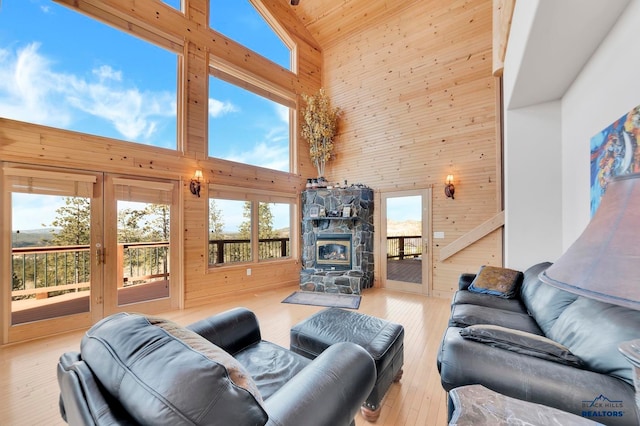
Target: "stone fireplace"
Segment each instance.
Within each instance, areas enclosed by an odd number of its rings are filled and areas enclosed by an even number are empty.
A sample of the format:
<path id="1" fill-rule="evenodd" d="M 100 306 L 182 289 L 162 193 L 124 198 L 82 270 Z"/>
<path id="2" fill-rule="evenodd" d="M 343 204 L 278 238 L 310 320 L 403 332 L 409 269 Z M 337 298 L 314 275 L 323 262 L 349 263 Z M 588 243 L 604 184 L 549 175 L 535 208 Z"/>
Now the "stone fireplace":
<path id="1" fill-rule="evenodd" d="M 373 225 L 373 192 L 369 187 L 353 186 L 348 188 L 336 189 L 319 188 L 306 190 L 302 194 L 302 264 L 303 268 L 300 274 L 300 290 L 351 294 L 360 294 L 362 289 L 372 287 L 374 272 L 373 247 L 374 230 Z"/>

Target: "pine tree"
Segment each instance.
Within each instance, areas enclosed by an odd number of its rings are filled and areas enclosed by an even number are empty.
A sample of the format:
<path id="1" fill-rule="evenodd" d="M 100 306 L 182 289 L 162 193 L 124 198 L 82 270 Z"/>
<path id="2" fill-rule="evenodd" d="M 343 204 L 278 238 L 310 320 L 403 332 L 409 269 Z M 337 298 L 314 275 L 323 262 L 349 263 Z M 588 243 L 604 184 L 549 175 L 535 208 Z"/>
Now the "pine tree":
<path id="1" fill-rule="evenodd" d="M 244 219 L 242 223 L 239 225 L 238 229 L 239 233 L 239 237 L 242 239 L 251 240 L 251 233 L 252 225 L 251 227 L 252 204 L 250 201 L 245 201 L 243 208 L 243 213 L 242 215 Z"/>
<path id="2" fill-rule="evenodd" d="M 90 199 L 82 197 L 65 197 L 65 206 L 61 207 L 56 210 L 57 215 L 50 226 L 56 228 L 56 230 L 53 235 L 53 245 L 83 245 L 90 244 L 90 216 L 91 212 L 90 205 Z"/>
<path id="3" fill-rule="evenodd" d="M 143 241 L 152 242 L 170 242 L 170 205 L 164 204 L 148 204 L 144 210 L 144 224 L 142 228 Z M 169 247 L 162 247 L 149 248 L 145 257 L 147 270 L 152 274 L 163 273 L 165 280 L 168 275 L 169 270 L 168 266 Z"/>
<path id="4" fill-rule="evenodd" d="M 170 240 L 170 206 L 165 204 L 150 204 L 144 209 L 143 213 L 145 217 L 144 225 L 142 229 L 143 239 L 145 241 L 165 242 Z"/>
<path id="5" fill-rule="evenodd" d="M 223 239 L 224 237 L 223 228 L 224 230 L 224 222 L 221 210 L 218 208 L 214 199 L 209 199 L 209 227 L 210 239 L 214 240 Z"/>
<path id="6" fill-rule="evenodd" d="M 144 240 L 143 232 L 140 225 L 145 216 L 145 211 L 136 209 L 126 208 L 128 209 L 119 209 L 117 221 L 118 243 L 126 243 L 139 242 Z"/>
<path id="7" fill-rule="evenodd" d="M 278 233 L 273 228 L 273 214 L 270 203 L 259 202 L 259 239 L 270 239 L 278 237 Z"/>
<path id="8" fill-rule="evenodd" d="M 209 199 L 209 251 L 209 263 L 212 264 L 218 263 L 219 260 L 218 251 L 224 251 L 224 243 L 217 243 L 219 242 L 212 243 L 212 241 L 219 241 L 224 239 L 224 222 L 221 210 L 217 207 L 215 199 Z"/>
<path id="9" fill-rule="evenodd" d="M 273 239 L 278 237 L 277 233 L 273 228 L 273 215 L 270 203 L 259 202 L 258 205 L 258 238 L 261 240 Z M 244 207 L 243 214 L 244 220 L 239 227 L 239 231 L 241 239 L 251 239 L 251 220 L 252 202 L 246 201 Z M 260 259 L 278 257 L 278 253 L 276 253 L 271 242 L 261 242 L 259 245 L 259 255 Z"/>
<path id="10" fill-rule="evenodd" d="M 72 245 L 89 245 L 91 236 L 90 230 L 91 218 L 91 206 L 89 198 L 79 197 L 65 197 L 65 206 L 61 207 L 56 210 L 57 216 L 50 225 L 56 229 L 53 234 L 52 243 L 57 246 Z M 47 279 L 50 282 L 76 283 L 88 281 L 90 276 L 90 266 L 89 251 L 81 251 L 75 250 L 72 255 L 72 268 L 67 269 L 67 277 L 60 277 L 61 271 L 57 272 L 57 277 L 55 271 L 46 271 Z M 45 267 L 38 265 L 35 269 L 39 270 Z M 45 284 L 39 285 L 36 281 L 36 288 Z"/>
<path id="11" fill-rule="evenodd" d="M 270 203 L 266 203 L 260 202 L 258 205 L 258 237 L 261 239 L 277 238 L 277 233 L 273 228 L 273 212 L 272 214 Z M 252 203 L 248 201 L 244 203 L 243 217 L 246 219 L 239 225 L 239 234 L 242 239 L 251 239 L 251 219 Z"/>

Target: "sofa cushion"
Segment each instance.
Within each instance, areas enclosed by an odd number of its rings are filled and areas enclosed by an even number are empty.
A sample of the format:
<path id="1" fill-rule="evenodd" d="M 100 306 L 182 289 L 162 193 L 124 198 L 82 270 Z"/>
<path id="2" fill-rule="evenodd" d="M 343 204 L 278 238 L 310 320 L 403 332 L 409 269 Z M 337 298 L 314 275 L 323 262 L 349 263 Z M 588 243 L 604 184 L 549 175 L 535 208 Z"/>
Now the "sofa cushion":
<path id="1" fill-rule="evenodd" d="M 233 355 L 247 370 L 256 384 L 263 399 L 267 400 L 310 363 L 310 359 L 281 347 L 271 342 L 262 340 L 257 343 L 250 345 Z"/>
<path id="2" fill-rule="evenodd" d="M 454 295 L 451 303 L 452 305 L 465 304 L 484 306 L 489 308 L 493 308 L 522 313 L 526 313 L 526 309 L 522 303 L 518 298 L 509 299 L 497 297 L 488 294 L 480 293 L 476 293 L 464 290 L 459 290 Z"/>
<path id="3" fill-rule="evenodd" d="M 490 345 L 499 348 L 516 352 L 522 354 L 577 367 L 582 367 L 582 362 L 579 358 L 572 354 L 568 348 L 546 337 L 504 327 L 491 325 L 475 325 L 464 328 L 460 331 L 460 335 L 465 338 Z"/>
<path id="4" fill-rule="evenodd" d="M 521 290 L 521 297 L 529 313 L 536 321 L 545 334 L 548 334 L 552 326 L 567 306 L 577 299 L 577 295 L 559 289 L 542 282 L 539 278 L 539 274 L 548 268 L 552 264 L 547 262 L 532 266 L 525 273 L 525 278 Z"/>
<path id="5" fill-rule="evenodd" d="M 539 283 L 541 282 L 539 279 L 539 275 L 549 267 L 553 264 L 549 262 L 543 262 L 534 265 L 525 270 L 520 292 L 520 298 L 524 301 L 530 297 L 539 289 Z"/>
<path id="6" fill-rule="evenodd" d="M 523 276 L 522 272 L 506 268 L 483 265 L 469 287 L 469 291 L 489 294 L 500 297 L 507 298 L 513 298 L 519 293 L 519 289 L 522 282 Z"/>
<path id="7" fill-rule="evenodd" d="M 618 350 L 618 345 L 623 342 L 640 338 L 640 311 L 614 305 L 608 304 L 584 297 L 579 297 L 572 304 L 565 309 L 551 329 L 548 337 L 566 346 L 587 365 L 589 369 L 621 378 L 632 385 L 633 381 L 631 365 Z"/>
<path id="8" fill-rule="evenodd" d="M 459 304 L 452 307 L 449 325 L 463 328 L 471 325 L 484 324 L 498 325 L 524 331 L 535 334 L 542 335 L 543 333 L 537 325 L 534 319 L 525 313 L 521 313 L 499 309 L 494 309 L 481 306 L 466 304 Z"/>
<path id="9" fill-rule="evenodd" d="M 204 355 L 213 361 L 220 364 L 226 368 L 230 379 L 234 384 L 249 391 L 259 403 L 263 402 L 261 395 L 256 385 L 243 366 L 232 356 L 217 346 L 191 330 L 186 329 L 171 321 L 165 319 L 154 317 L 147 317 L 150 323 L 165 330 L 167 333 L 185 343 L 190 348 Z"/>
<path id="10" fill-rule="evenodd" d="M 92 327 L 82 339 L 81 348 L 82 357 L 109 393 L 119 400 L 132 417 L 142 424 L 167 425 L 190 424 L 265 424 L 268 419 L 254 384 L 240 364 L 229 355 L 197 334 L 164 320 L 152 319 L 139 315 L 121 313 L 105 318 Z"/>

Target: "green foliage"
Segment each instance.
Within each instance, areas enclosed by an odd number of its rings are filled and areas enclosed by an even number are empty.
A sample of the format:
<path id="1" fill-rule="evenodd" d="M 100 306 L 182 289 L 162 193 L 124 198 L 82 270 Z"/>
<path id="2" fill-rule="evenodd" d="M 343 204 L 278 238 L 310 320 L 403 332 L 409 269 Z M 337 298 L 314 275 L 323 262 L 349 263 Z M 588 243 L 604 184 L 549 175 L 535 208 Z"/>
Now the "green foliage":
<path id="1" fill-rule="evenodd" d="M 221 210 L 218 208 L 214 199 L 209 199 L 209 231 L 210 239 L 214 239 L 216 240 L 224 238 L 224 234 L 223 230 L 224 226 L 224 222 Z"/>
<path id="2" fill-rule="evenodd" d="M 244 220 L 238 228 L 239 234 L 239 239 L 246 239 L 251 240 L 251 233 L 252 225 L 251 227 L 252 203 L 249 201 L 245 201 L 243 208 L 243 216 Z"/>
<path id="3" fill-rule="evenodd" d="M 22 285 L 22 281 L 17 275 L 14 271 L 12 274 L 12 290 L 19 290 L 23 288 Z"/>
<path id="4" fill-rule="evenodd" d="M 259 238 L 261 239 L 278 238 L 278 232 L 273 229 L 273 221 L 274 217 L 269 203 L 259 202 Z"/>
<path id="5" fill-rule="evenodd" d="M 120 209 L 118 212 L 117 222 L 118 242 L 123 243 L 142 242 L 143 238 L 142 230 L 140 228 L 140 224 L 143 220 L 145 216 L 145 212 L 141 210 L 132 209 Z"/>
<path id="6" fill-rule="evenodd" d="M 51 227 L 57 228 L 53 236 L 53 245 L 73 245 L 90 244 L 90 199 L 81 197 L 65 197 L 65 206 L 61 207 L 56 210 L 57 216 L 51 224 Z"/>
<path id="7" fill-rule="evenodd" d="M 278 233 L 273 228 L 273 214 L 269 203 L 260 202 L 258 205 L 258 235 L 259 239 L 275 238 L 278 237 Z M 239 237 L 243 239 L 251 239 L 251 225 L 252 203 L 248 201 L 244 203 L 243 213 L 243 217 L 245 220 L 239 225 Z"/>
<path id="8" fill-rule="evenodd" d="M 21 247 L 39 247 L 51 245 L 54 229 L 42 229 L 40 230 L 35 230 L 21 231 L 19 230 L 12 232 L 12 247 L 16 248 Z"/>
<path id="9" fill-rule="evenodd" d="M 170 235 L 170 206 L 165 204 L 149 204 L 144 210 L 146 220 L 142 229 L 143 239 L 145 241 L 169 241 Z"/>

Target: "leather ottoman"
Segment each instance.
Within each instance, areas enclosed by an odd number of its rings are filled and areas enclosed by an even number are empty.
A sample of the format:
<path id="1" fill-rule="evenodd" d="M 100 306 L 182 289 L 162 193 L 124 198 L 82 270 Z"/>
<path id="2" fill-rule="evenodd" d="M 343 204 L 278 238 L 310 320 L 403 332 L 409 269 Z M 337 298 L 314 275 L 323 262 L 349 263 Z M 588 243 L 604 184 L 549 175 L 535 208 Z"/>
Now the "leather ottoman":
<path id="1" fill-rule="evenodd" d="M 376 364 L 377 376 L 375 386 L 361 408 L 362 415 L 370 422 L 376 421 L 380 415 L 381 401 L 391 384 L 400 380 L 402 376 L 404 329 L 402 325 L 367 315 L 338 308 L 328 308 L 313 315 L 292 327 L 290 331 L 290 349 L 295 352 L 311 359 L 315 358 L 331 345 L 340 342 L 352 342 L 361 346 L 370 353 Z"/>

